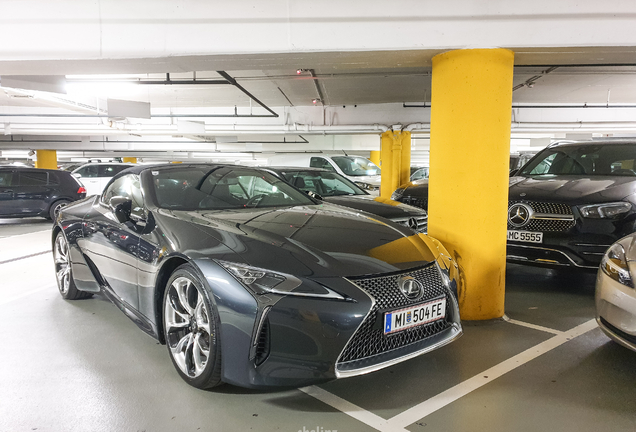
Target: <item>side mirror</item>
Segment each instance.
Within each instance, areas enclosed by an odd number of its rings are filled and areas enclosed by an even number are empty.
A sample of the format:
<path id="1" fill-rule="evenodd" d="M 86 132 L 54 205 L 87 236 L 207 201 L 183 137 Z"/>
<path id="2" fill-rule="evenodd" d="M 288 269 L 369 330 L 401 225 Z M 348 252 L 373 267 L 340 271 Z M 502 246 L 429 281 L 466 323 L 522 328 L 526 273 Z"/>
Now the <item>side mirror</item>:
<path id="1" fill-rule="evenodd" d="M 322 201 L 324 200 L 322 196 L 317 193 L 312 191 L 304 190 L 305 193 L 309 196 L 315 199 Z"/>
<path id="2" fill-rule="evenodd" d="M 77 173 L 71 173 L 72 176 L 78 179 L 82 177 L 81 174 Z"/>
<path id="3" fill-rule="evenodd" d="M 120 223 L 124 223 L 130 220 L 130 218 L 132 207 L 132 201 L 127 198 L 119 196 L 115 196 L 110 199 L 109 204 L 110 209 Z"/>

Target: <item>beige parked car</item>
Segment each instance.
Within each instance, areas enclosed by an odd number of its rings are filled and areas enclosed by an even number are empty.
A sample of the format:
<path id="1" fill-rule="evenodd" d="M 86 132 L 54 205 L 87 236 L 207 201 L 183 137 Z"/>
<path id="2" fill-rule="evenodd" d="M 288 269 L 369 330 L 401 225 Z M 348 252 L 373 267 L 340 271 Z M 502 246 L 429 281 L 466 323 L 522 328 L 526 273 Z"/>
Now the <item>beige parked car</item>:
<path id="1" fill-rule="evenodd" d="M 614 243 L 607 251 L 601 263 L 596 282 L 596 309 L 598 324 L 605 334 L 618 343 L 636 352 L 636 291 L 634 282 L 636 273 L 636 232 Z"/>

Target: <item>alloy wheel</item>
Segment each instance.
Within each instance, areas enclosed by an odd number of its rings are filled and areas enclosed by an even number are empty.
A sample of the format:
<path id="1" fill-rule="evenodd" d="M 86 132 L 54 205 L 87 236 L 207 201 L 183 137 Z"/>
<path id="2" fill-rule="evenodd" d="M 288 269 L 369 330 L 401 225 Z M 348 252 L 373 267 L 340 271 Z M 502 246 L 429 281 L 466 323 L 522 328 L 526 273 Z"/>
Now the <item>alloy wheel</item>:
<path id="1" fill-rule="evenodd" d="M 165 304 L 164 316 L 166 337 L 166 341 L 177 366 L 186 375 L 191 378 L 197 378 L 203 373 L 210 358 L 211 343 L 213 339 L 213 333 L 211 333 L 210 316 L 201 288 L 189 278 L 181 276 L 175 279 L 169 287 Z"/>
<path id="2" fill-rule="evenodd" d="M 54 262 L 57 281 L 60 292 L 65 295 L 68 293 L 70 286 L 70 274 L 69 251 L 69 247 L 67 242 L 63 235 L 59 234 L 56 238 L 54 248 Z"/>

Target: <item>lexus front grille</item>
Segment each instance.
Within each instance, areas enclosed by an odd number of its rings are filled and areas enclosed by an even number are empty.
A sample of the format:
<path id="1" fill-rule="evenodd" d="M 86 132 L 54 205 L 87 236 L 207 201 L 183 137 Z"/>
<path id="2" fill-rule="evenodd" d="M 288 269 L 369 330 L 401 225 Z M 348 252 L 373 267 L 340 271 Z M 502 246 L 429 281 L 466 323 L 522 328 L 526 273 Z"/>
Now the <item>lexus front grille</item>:
<path id="1" fill-rule="evenodd" d="M 437 334 L 449 328 L 452 324 L 449 309 L 451 305 L 450 295 L 444 286 L 439 272 L 434 263 L 424 268 L 414 271 L 399 274 L 362 279 L 351 278 L 350 280 L 374 299 L 375 303 L 372 309 L 340 355 L 339 364 L 364 359 L 415 343 Z M 385 335 L 383 329 L 383 312 L 407 306 L 423 303 L 430 299 L 442 297 L 446 297 L 446 318 L 431 323 L 411 328 L 391 334 Z M 397 280 L 403 276 L 411 276 L 420 282 L 424 288 L 424 294 L 422 298 L 416 301 L 408 300 L 398 287 Z"/>

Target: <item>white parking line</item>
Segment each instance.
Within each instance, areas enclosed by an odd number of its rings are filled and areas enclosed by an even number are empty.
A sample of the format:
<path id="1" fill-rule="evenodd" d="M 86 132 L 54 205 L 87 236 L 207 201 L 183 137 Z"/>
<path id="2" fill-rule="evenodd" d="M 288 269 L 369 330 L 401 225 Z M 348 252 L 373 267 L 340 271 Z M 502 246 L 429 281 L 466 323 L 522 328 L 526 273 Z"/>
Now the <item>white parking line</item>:
<path id="1" fill-rule="evenodd" d="M 421 403 L 390 419 L 387 423 L 399 427 L 405 427 L 427 416 L 488 383 L 569 341 L 597 327 L 596 319 L 592 319 L 566 332 L 557 335 L 493 367 Z"/>
<path id="2" fill-rule="evenodd" d="M 342 412 L 372 427 L 377 430 L 385 432 L 404 432 L 408 431 L 402 427 L 398 427 L 389 425 L 387 420 L 333 394 L 323 389 L 316 386 L 311 386 L 298 389 L 305 393 Z"/>
<path id="3" fill-rule="evenodd" d="M 566 332 L 561 332 L 556 330 L 516 321 L 514 324 L 524 325 L 531 328 L 556 334 L 555 336 L 508 359 L 437 395 L 387 420 L 316 386 L 305 387 L 300 390 L 330 406 L 354 418 L 379 431 L 386 432 L 404 432 L 406 427 L 444 407 L 509 372 L 554 349 L 570 340 L 586 333 L 597 327 L 596 319 L 592 319 Z"/>
<path id="4" fill-rule="evenodd" d="M 7 304 L 20 299 L 28 296 L 35 293 L 56 287 L 56 284 L 50 284 L 39 288 L 27 291 L 15 296 L 7 298 L 1 299 L 0 300 L 0 306 Z"/>
<path id="5" fill-rule="evenodd" d="M 540 331 L 546 332 L 558 335 L 564 333 L 563 331 L 558 330 L 542 326 L 524 322 L 513 319 L 508 318 L 507 317 L 506 322 L 517 325 L 522 326 Z"/>

